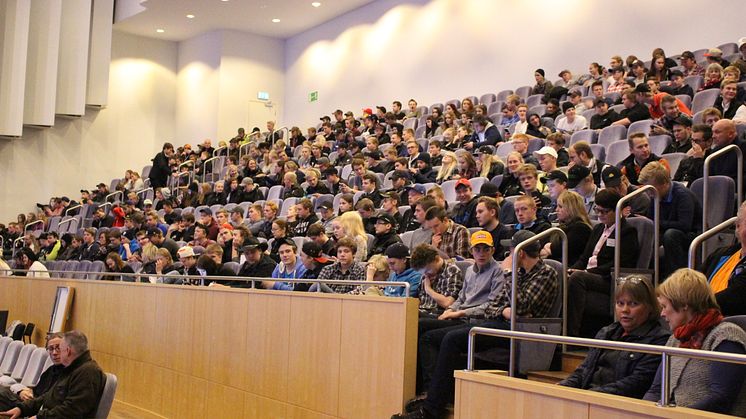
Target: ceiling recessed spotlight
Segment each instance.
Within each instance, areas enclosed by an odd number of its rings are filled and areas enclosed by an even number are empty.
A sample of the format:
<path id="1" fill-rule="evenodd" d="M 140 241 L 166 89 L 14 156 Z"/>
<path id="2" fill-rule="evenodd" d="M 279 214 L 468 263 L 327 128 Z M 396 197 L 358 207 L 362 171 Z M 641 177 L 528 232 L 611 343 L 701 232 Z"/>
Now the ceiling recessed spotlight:
<path id="1" fill-rule="evenodd" d="M 166 31 L 163 29 L 156 29 L 156 32 L 159 33 L 163 33 Z"/>
<path id="2" fill-rule="evenodd" d="M 186 16 L 188 19 L 192 19 L 195 18 L 195 15 L 191 14 L 187 14 Z"/>
<path id="3" fill-rule="evenodd" d="M 321 3 L 319 2 L 312 2 L 311 5 L 316 8 L 320 7 L 321 5 Z"/>
<path id="4" fill-rule="evenodd" d="M 223 2 L 227 2 L 230 0 L 220 0 Z"/>
<path id="5" fill-rule="evenodd" d="M 275 23 L 280 23 L 281 21 L 280 19 L 276 18 L 272 19 L 272 22 Z"/>

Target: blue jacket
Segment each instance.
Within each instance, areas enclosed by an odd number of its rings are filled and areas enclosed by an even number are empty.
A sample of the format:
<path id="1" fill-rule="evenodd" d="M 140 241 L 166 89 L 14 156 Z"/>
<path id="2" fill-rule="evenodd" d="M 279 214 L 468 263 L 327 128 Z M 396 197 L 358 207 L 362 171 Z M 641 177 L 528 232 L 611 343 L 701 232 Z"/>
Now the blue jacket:
<path id="1" fill-rule="evenodd" d="M 410 289 L 409 296 L 412 297 L 417 298 L 419 294 L 419 289 L 421 281 L 421 273 L 411 268 L 409 268 L 399 274 L 392 272 L 389 281 L 396 282 L 406 282 L 410 284 Z M 384 295 L 392 297 L 404 297 L 405 288 L 403 287 L 388 286 L 384 290 Z"/>
<path id="2" fill-rule="evenodd" d="M 301 279 L 306 270 L 306 269 L 299 257 L 296 257 L 295 269 L 292 271 L 286 270 L 284 263 L 280 262 L 274 269 L 270 278 L 277 279 Z M 273 286 L 273 290 L 293 290 L 296 284 L 287 282 L 277 281 Z"/>

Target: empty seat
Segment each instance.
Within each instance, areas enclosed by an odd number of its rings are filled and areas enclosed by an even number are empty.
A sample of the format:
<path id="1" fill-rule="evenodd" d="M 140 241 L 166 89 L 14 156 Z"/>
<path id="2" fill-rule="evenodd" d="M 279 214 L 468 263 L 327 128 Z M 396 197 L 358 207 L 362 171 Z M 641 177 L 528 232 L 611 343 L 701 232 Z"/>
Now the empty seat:
<path id="1" fill-rule="evenodd" d="M 22 378 L 19 381 L 19 385 L 27 387 L 32 387 L 37 384 L 40 376 L 44 370 L 45 364 L 46 362 L 51 360 L 45 348 L 36 348 L 32 353 L 25 371 Z M 11 387 L 12 391 L 13 387 Z"/>
<path id="2" fill-rule="evenodd" d="M 608 145 L 606 149 L 606 157 L 605 161 L 610 164 L 616 165 L 620 162 L 630 154 L 628 142 L 626 141 L 617 141 Z"/>
<path id="3" fill-rule="evenodd" d="M 627 131 L 627 138 L 630 138 L 634 134 L 638 133 L 642 133 L 648 135 L 650 134 L 650 128 L 654 123 L 654 121 L 650 119 L 645 119 L 647 120 L 642 120 L 631 123 Z"/>
<path id="4" fill-rule="evenodd" d="M 595 130 L 585 129 L 586 130 L 575 131 L 571 136 L 568 145 L 571 145 L 580 141 L 584 141 L 590 144 L 596 143 L 597 134 Z"/>
<path id="5" fill-rule="evenodd" d="M 237 275 L 240 269 L 240 264 L 237 262 L 235 262 L 231 261 L 224 264 L 224 266 L 232 270 L 233 271 L 235 275 Z"/>
<path id="6" fill-rule="evenodd" d="M 654 222 L 646 217 L 628 217 L 627 222 L 636 229 L 639 247 L 639 254 L 636 268 L 641 269 L 647 269 L 650 265 L 654 249 Z"/>
<path id="7" fill-rule="evenodd" d="M 614 126 L 610 126 L 603 129 L 599 132 L 598 139 L 598 144 L 605 145 L 609 144 L 615 141 L 625 139 L 627 135 L 627 127 L 620 125 L 616 125 Z"/>
<path id="8" fill-rule="evenodd" d="M 662 155 L 665 150 L 672 141 L 671 137 L 667 135 L 654 135 L 649 137 L 649 144 L 651 152 L 659 156 Z"/>
<path id="9" fill-rule="evenodd" d="M 524 99 L 524 100 L 529 97 L 530 92 L 532 88 L 531 86 L 521 86 L 515 90 L 515 94 Z"/>
<path id="10" fill-rule="evenodd" d="M 22 341 L 18 340 L 15 340 L 8 345 L 7 349 L 0 365 L 0 373 L 4 375 L 9 375 L 11 374 L 20 354 L 20 352 L 24 345 Z"/>
<path id="11" fill-rule="evenodd" d="M 660 156 L 667 161 L 671 170 L 671 174 L 672 178 L 675 175 L 682 160 L 688 157 L 686 153 L 671 153 Z"/>
<path id="12" fill-rule="evenodd" d="M 720 89 L 708 89 L 696 93 L 693 99 L 692 103 L 692 107 L 691 111 L 694 113 L 704 110 L 705 108 L 712 107 L 720 94 Z"/>
<path id="13" fill-rule="evenodd" d="M 23 346 L 11 374 L 0 377 L 0 385 L 8 387 L 20 381 L 23 377 L 28 366 L 32 354 L 37 347 L 35 344 L 28 344 Z"/>
<path id="14" fill-rule="evenodd" d="M 112 406 L 118 383 L 117 376 L 110 373 L 106 373 L 106 381 L 96 413 L 95 419 L 106 419 L 108 416 Z"/>
<path id="15" fill-rule="evenodd" d="M 703 77 L 698 75 L 692 75 L 694 76 L 689 76 L 684 78 L 684 83 L 690 86 L 694 92 L 698 92 L 701 87 L 703 86 L 704 82 Z"/>

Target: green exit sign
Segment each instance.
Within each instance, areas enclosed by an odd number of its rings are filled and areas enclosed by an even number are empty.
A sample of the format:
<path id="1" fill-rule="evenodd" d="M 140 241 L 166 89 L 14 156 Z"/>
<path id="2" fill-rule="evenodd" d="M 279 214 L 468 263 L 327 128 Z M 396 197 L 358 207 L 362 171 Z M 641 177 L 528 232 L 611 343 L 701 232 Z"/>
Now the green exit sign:
<path id="1" fill-rule="evenodd" d="M 318 100 L 318 91 L 314 91 L 309 93 L 309 102 L 314 102 Z"/>

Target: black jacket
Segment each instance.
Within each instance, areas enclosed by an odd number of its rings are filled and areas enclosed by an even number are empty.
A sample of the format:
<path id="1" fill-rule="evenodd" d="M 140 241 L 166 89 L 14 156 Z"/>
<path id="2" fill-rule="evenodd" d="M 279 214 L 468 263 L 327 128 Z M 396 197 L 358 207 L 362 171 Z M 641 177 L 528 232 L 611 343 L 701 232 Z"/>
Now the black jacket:
<path id="1" fill-rule="evenodd" d="M 476 208 L 478 201 L 478 197 L 473 197 L 471 200 L 465 203 L 460 203 L 454 206 L 452 217 L 453 221 L 466 227 L 469 228 L 478 226 L 478 223 L 476 219 Z"/>
<path id="2" fill-rule="evenodd" d="M 636 267 L 639 254 L 639 249 L 636 229 L 627 223 L 625 219 L 621 219 L 621 267 L 632 268 Z M 607 277 L 609 277 L 614 267 L 614 247 L 609 245 L 609 240 L 614 240 L 613 245 L 619 241 L 615 239 L 615 231 L 612 231 L 611 235 L 599 252 L 597 258 L 597 266 L 586 271 Z M 593 254 L 593 251 L 603 232 L 605 224 L 597 224 L 593 229 L 583 252 L 575 264 L 570 267 L 574 269 L 586 269 L 588 261 Z"/>
<path id="3" fill-rule="evenodd" d="M 155 188 L 164 187 L 167 185 L 168 177 L 171 172 L 167 157 L 163 152 L 159 152 L 152 160 L 153 165 L 149 174 L 149 178 L 151 182 L 151 187 Z"/>
<path id="4" fill-rule="evenodd" d="M 105 374 L 91 357 L 87 350 L 80 355 L 68 366 L 63 369 L 59 378 L 49 391 L 41 396 L 25 402 L 20 406 L 23 416 L 32 416 L 36 414 L 39 419 L 45 419 L 94 418 L 104 387 L 106 380 Z M 43 405 L 44 410 L 39 412 Z"/>
<path id="5" fill-rule="evenodd" d="M 241 193 L 240 198 L 240 202 L 256 202 L 264 199 L 262 191 L 256 186 L 252 191 L 248 192 L 244 190 Z"/>
<path id="6" fill-rule="evenodd" d="M 609 350 L 595 348 L 591 348 L 582 364 L 567 378 L 559 383 L 560 385 L 635 398 L 642 398 L 652 383 L 660 362 L 660 355 L 621 351 L 618 356 L 614 371 L 615 375 L 614 380 L 599 386 L 592 386 L 594 374 L 597 370 L 600 357 Z M 617 322 L 605 327 L 598 332 L 595 339 L 617 341 L 642 344 L 665 345 L 671 333 L 661 326 L 657 318 L 639 327 L 626 336 L 622 336 L 623 332 L 622 326 Z"/>
<path id="7" fill-rule="evenodd" d="M 591 227 L 577 219 L 560 226 L 567 236 L 568 250 L 568 266 L 573 266 L 584 251 L 587 242 L 592 231 Z M 557 238 L 553 238 L 551 242 L 551 254 L 550 258 L 555 260 L 562 261 L 562 248 L 561 241 Z"/>
<path id="8" fill-rule="evenodd" d="M 727 288 L 715 294 L 718 303 L 724 316 L 746 315 L 746 259 L 742 258 L 734 269 L 729 279 Z M 739 243 L 731 246 L 719 248 L 712 253 L 708 257 L 698 270 L 704 273 L 707 278 L 711 277 L 715 270 L 719 266 L 721 258 L 727 258 L 742 249 Z"/>
<path id="9" fill-rule="evenodd" d="M 379 254 L 383 254 L 388 247 L 392 245 L 397 243 L 401 243 L 401 240 L 394 227 L 392 227 L 392 231 L 388 233 L 381 235 L 376 236 L 368 253 L 368 259 L 374 255 Z"/>
<path id="10" fill-rule="evenodd" d="M 268 256 L 265 253 L 257 264 L 250 264 L 246 262 L 242 264 L 237 276 L 240 277 L 247 277 L 270 278 L 277 263 Z M 245 288 L 251 288 L 251 281 L 232 281 L 225 284 L 232 287 Z"/>

